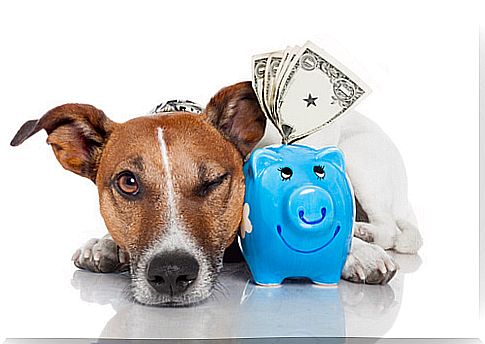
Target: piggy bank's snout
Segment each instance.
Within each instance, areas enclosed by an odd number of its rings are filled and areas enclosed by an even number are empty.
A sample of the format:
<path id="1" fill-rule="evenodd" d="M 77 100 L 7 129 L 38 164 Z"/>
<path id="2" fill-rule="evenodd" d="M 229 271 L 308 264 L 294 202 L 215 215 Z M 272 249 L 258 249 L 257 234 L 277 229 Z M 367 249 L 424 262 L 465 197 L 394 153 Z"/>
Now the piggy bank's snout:
<path id="1" fill-rule="evenodd" d="M 307 186 L 302 186 L 292 191 L 289 196 L 287 212 L 290 221 L 296 226 L 305 229 L 310 229 L 314 230 L 319 229 L 324 229 L 330 226 L 333 221 L 334 211 L 332 198 L 326 190 L 317 186 L 311 185 Z"/>

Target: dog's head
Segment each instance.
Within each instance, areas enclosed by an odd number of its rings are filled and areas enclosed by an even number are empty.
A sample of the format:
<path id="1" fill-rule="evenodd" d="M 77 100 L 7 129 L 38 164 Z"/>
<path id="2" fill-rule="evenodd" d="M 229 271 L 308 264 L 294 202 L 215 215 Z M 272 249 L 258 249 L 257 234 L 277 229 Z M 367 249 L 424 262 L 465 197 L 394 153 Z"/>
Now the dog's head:
<path id="1" fill-rule="evenodd" d="M 98 187 L 101 212 L 109 231 L 116 243 L 130 254 L 134 296 L 137 301 L 146 304 L 163 304 L 184 305 L 197 302 L 209 296 L 222 263 L 223 251 L 234 239 L 241 219 L 244 193 L 243 159 L 264 135 L 265 119 L 249 82 L 243 82 L 223 89 L 213 97 L 201 115 L 180 112 L 140 117 L 121 123 L 114 123 L 101 111 L 90 105 L 66 104 L 50 110 L 39 120 L 26 122 L 12 141 L 12 145 L 18 145 L 41 129 L 45 129 L 48 134 L 47 141 L 51 146 L 57 159 L 64 168 L 92 180 Z"/>

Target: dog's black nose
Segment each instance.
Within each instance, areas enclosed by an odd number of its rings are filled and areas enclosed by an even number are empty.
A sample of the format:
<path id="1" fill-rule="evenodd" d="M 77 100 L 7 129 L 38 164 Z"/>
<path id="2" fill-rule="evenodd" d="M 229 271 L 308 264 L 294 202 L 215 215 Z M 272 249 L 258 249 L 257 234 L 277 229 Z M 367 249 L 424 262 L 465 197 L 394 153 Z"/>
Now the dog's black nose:
<path id="1" fill-rule="evenodd" d="M 181 252 L 172 252 L 170 253 L 160 253 L 153 257 L 149 263 L 146 273 L 147 279 L 151 286 L 157 290 L 158 292 L 172 296 L 182 293 L 194 282 L 198 275 L 199 265 L 196 259 L 187 253 Z"/>

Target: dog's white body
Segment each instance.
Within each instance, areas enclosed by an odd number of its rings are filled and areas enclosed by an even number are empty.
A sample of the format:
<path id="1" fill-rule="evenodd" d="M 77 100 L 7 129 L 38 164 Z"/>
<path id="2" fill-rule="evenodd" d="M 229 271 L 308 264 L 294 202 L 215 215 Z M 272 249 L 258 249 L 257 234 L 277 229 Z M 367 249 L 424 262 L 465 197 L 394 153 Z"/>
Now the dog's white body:
<path id="1" fill-rule="evenodd" d="M 377 268 L 382 272 L 395 268 L 389 256 L 383 249 L 393 249 L 401 253 L 415 254 L 423 243 L 417 227 L 416 218 L 407 198 L 407 177 L 402 159 L 396 147 L 384 132 L 372 121 L 359 113 L 353 111 L 346 114 L 330 125 L 298 142 L 298 143 L 318 148 L 334 144 L 344 152 L 347 171 L 354 189 L 355 195 L 368 217 L 369 223 L 361 222 L 355 222 L 352 250 L 344 270 L 344 278 L 353 276 L 358 279 L 364 279 Z M 281 137 L 270 121 L 268 121 L 265 134 L 258 147 L 281 143 Z M 367 243 L 372 241 L 375 245 Z"/>

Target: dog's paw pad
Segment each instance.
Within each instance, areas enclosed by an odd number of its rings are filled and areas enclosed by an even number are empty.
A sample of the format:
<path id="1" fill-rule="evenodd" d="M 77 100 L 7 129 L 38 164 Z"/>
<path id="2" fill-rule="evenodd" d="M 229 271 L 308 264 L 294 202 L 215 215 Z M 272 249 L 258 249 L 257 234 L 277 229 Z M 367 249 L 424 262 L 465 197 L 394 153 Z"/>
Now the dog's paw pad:
<path id="1" fill-rule="evenodd" d="M 372 244 L 365 244 L 355 248 L 352 251 L 349 255 L 344 268 L 342 276 L 345 279 L 352 282 L 370 284 L 387 284 L 394 276 L 398 270 L 398 266 L 388 254 L 379 246 Z"/>
<path id="2" fill-rule="evenodd" d="M 98 239 L 94 238 L 89 240 L 86 244 L 74 253 L 72 259 L 76 267 L 94 272 L 119 272 L 128 270 L 129 266 L 129 259 L 126 252 L 119 248 L 113 240 L 109 238 Z"/>

